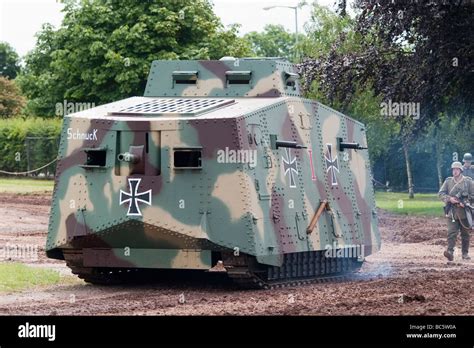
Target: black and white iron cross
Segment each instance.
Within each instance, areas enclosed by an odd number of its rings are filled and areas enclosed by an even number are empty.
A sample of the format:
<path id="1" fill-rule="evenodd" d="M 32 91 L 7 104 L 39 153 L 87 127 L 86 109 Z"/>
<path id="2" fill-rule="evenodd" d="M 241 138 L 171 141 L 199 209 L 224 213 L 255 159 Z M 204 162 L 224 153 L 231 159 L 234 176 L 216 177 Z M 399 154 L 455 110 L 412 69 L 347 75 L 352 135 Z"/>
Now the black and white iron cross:
<path id="1" fill-rule="evenodd" d="M 151 206 L 151 201 L 152 189 L 144 192 L 138 193 L 138 188 L 140 183 L 142 179 L 140 178 L 129 178 L 128 181 L 130 190 L 130 194 L 120 189 L 120 205 L 128 202 L 129 204 L 127 215 L 130 216 L 142 216 L 138 203 L 140 202 Z"/>
<path id="2" fill-rule="evenodd" d="M 328 143 L 326 145 L 327 149 L 327 152 L 325 156 L 327 169 L 327 172 L 331 171 L 331 184 L 332 186 L 336 186 L 338 185 L 337 181 L 336 170 L 339 174 L 338 162 L 338 159 L 337 154 L 333 160 L 332 153 L 332 144 Z"/>
<path id="3" fill-rule="evenodd" d="M 282 157 L 283 164 L 284 168 L 284 173 L 285 177 L 288 173 L 289 175 L 289 179 L 290 185 L 288 185 L 292 188 L 296 188 L 296 184 L 295 175 L 297 176 L 298 174 L 297 163 L 296 158 L 292 158 L 291 155 L 291 149 L 285 148 L 286 158 Z"/>

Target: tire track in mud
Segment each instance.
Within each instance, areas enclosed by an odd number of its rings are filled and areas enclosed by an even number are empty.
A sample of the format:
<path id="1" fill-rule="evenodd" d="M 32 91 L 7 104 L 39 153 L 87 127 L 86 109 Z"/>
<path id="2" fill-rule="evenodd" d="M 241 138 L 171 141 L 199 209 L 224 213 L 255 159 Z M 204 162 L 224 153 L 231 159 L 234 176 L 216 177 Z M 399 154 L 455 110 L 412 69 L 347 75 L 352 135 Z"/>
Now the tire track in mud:
<path id="1" fill-rule="evenodd" d="M 204 287 L 198 284 L 171 287 L 167 285 L 158 286 L 120 287 L 97 287 L 89 285 L 71 287 L 47 291 L 53 296 L 57 296 L 57 300 L 52 299 L 27 302 L 14 308 L 14 314 L 53 315 L 163 315 L 353 315 L 390 315 L 409 314 L 413 315 L 426 314 L 439 315 L 448 314 L 465 315 L 472 314 L 474 303 L 472 288 L 474 273 L 472 269 L 470 271 L 458 270 L 449 273 L 449 281 L 446 281 L 446 271 L 439 271 L 432 273 L 418 272 L 410 273 L 411 277 L 379 278 L 364 279 L 344 283 L 304 285 L 299 287 L 273 290 L 255 290 L 244 291 L 229 287 Z M 67 301 L 72 293 L 75 297 L 74 304 Z M 0 312 L 4 311 L 4 306 L 0 304 Z"/>

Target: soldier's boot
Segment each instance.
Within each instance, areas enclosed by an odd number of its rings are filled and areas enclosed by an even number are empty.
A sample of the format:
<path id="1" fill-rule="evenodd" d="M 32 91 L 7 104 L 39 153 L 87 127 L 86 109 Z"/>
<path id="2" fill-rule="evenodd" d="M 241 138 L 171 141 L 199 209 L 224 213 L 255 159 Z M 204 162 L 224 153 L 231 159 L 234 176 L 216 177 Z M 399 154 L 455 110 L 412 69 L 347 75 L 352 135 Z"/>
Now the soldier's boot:
<path id="1" fill-rule="evenodd" d="M 464 260 L 471 260 L 470 256 L 466 253 L 463 253 L 462 258 Z"/>
<path id="2" fill-rule="evenodd" d="M 444 250 L 444 255 L 448 260 L 449 261 L 453 261 L 454 259 L 453 253 L 447 250 L 445 252 Z"/>

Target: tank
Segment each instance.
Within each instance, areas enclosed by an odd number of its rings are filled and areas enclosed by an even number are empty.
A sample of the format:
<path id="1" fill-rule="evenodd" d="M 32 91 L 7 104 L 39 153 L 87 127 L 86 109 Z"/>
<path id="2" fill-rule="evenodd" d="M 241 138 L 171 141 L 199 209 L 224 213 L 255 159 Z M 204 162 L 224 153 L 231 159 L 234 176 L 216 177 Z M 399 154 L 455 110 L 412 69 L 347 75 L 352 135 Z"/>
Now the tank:
<path id="1" fill-rule="evenodd" d="M 285 60 L 277 58 L 225 58 L 220 60 L 180 61 L 153 61 L 143 97 L 133 97 L 67 115 L 63 122 L 46 248 L 47 257 L 65 260 L 73 272 L 88 282 L 104 284 L 123 282 L 142 274 L 159 278 L 160 270 L 170 273 L 180 270 L 223 273 L 242 286 L 263 287 L 338 277 L 358 270 L 366 257 L 381 247 L 364 124 L 316 101 L 302 98 L 296 67 Z"/>

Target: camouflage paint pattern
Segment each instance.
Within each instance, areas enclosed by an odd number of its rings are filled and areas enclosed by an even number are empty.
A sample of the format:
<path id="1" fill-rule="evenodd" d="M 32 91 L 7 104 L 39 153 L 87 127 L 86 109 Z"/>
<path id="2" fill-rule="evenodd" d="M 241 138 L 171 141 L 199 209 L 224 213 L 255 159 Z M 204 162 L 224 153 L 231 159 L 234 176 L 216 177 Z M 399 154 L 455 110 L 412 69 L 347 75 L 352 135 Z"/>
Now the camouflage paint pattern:
<path id="1" fill-rule="evenodd" d="M 292 84 L 296 69 L 288 62 L 275 59 L 240 59 L 221 61 L 153 61 L 144 97 L 133 97 L 69 115 L 64 118 L 46 248 L 49 257 L 62 259 L 64 250 L 82 250 L 85 267 L 108 267 L 209 269 L 219 258 L 219 252 L 238 252 L 253 256 L 261 264 L 281 266 L 283 254 L 324 249 L 327 245 L 346 246 L 364 245 L 365 256 L 379 249 L 380 244 L 371 175 L 367 150 L 337 150 L 337 138 L 367 146 L 364 125 L 315 101 L 301 98 L 297 80 Z M 248 163 L 219 163 L 218 153 L 225 150 L 251 150 L 258 157 L 254 168 Z M 200 151 L 200 168 L 175 168 L 175 151 Z M 328 200 L 330 209 L 324 211 L 312 233 L 305 232 L 322 200 Z M 308 148 L 274 148 L 271 138 L 296 142 Z M 137 154 L 143 158 L 139 163 L 119 161 L 118 156 L 128 152 Z M 137 197 L 142 199 L 131 209 L 131 202 Z M 131 195 L 136 182 L 136 196 Z"/>

